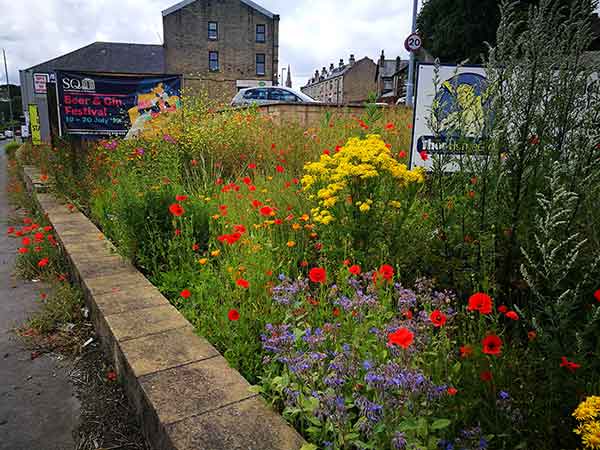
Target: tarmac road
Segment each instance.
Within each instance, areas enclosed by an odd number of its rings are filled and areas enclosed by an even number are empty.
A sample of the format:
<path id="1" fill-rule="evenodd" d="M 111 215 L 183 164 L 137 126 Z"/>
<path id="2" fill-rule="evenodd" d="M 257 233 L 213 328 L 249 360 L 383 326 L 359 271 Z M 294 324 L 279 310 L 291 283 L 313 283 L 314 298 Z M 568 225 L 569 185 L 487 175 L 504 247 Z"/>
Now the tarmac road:
<path id="1" fill-rule="evenodd" d="M 32 360 L 30 352 L 24 349 L 22 344 L 14 334 L 14 328 L 22 324 L 31 312 L 36 310 L 40 304 L 40 294 L 45 289 L 40 283 L 26 282 L 16 279 L 13 275 L 16 249 L 19 242 L 5 233 L 14 212 L 8 202 L 6 189 L 7 181 L 7 158 L 3 147 L 11 140 L 0 140 L 0 450 L 73 450 L 74 444 L 73 432 L 77 427 L 80 414 L 80 405 L 68 376 L 73 363 L 51 355 L 43 355 Z"/>

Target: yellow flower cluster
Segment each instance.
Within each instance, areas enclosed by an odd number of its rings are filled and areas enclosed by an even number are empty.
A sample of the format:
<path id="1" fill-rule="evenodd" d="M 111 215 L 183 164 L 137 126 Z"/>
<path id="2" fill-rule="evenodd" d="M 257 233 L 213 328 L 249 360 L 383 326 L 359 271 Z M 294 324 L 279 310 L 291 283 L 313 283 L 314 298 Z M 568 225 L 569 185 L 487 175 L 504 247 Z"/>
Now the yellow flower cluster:
<path id="1" fill-rule="evenodd" d="M 578 427 L 573 431 L 581 437 L 585 449 L 589 449 L 596 450 L 600 449 L 600 396 L 590 396 L 577 407 L 573 414 L 579 423 Z"/>
<path id="2" fill-rule="evenodd" d="M 316 196 L 320 208 L 313 209 L 312 214 L 316 222 L 324 224 L 332 223 L 335 219 L 330 209 L 342 201 L 346 201 L 349 197 L 343 192 L 353 183 L 369 180 L 388 174 L 397 184 L 398 189 L 404 188 L 413 183 L 422 183 L 424 179 L 424 173 L 423 169 L 408 170 L 407 166 L 398 162 L 393 156 L 391 151 L 378 135 L 369 135 L 364 139 L 352 137 L 340 151 L 332 155 L 326 154 L 321 155 L 320 160 L 306 164 L 304 168 L 306 173 L 302 179 L 302 184 L 305 191 L 318 188 Z M 374 201 L 368 198 L 360 199 L 348 199 L 363 213 L 370 212 Z M 391 201 L 389 205 L 399 209 L 401 203 L 397 201 Z M 315 198 L 312 194 L 309 198 Z"/>

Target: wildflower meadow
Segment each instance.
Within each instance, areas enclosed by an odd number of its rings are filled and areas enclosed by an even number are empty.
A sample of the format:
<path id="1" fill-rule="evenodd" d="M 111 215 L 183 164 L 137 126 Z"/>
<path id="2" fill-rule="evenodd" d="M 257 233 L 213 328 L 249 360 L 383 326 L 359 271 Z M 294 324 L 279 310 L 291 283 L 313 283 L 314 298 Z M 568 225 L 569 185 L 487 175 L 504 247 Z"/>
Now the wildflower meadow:
<path id="1" fill-rule="evenodd" d="M 307 449 L 600 449 L 600 210 L 600 106 L 598 85 L 586 82 L 593 70 L 579 60 L 590 32 L 583 19 L 585 8 L 567 18 L 545 1 L 522 22 L 506 4 L 496 49 L 491 49 L 487 67 L 490 78 L 486 141 L 477 159 L 462 154 L 453 173 L 443 170 L 448 155 L 421 153 L 419 158 L 434 160 L 432 171 L 408 167 L 413 111 L 403 107 L 382 108 L 369 103 L 360 114 L 329 112 L 310 128 L 286 121 L 276 122 L 255 108 L 220 110 L 202 97 L 184 99 L 184 114 L 172 116 L 168 130 L 157 130 L 155 138 L 127 140 L 110 139 L 84 148 L 63 140 L 50 147 L 26 148 L 21 159 L 38 164 L 54 181 L 58 191 L 89 216 L 226 358 L 310 443 Z M 459 125 L 452 135 L 461 140 L 465 134 Z"/>

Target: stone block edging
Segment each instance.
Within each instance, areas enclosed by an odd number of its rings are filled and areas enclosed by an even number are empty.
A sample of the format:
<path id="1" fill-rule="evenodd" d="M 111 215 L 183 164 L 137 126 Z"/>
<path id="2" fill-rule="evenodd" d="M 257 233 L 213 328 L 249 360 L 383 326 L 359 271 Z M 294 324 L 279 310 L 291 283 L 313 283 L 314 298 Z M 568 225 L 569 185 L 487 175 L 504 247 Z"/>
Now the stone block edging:
<path id="1" fill-rule="evenodd" d="M 82 289 L 97 334 L 105 351 L 112 362 L 141 423 L 144 434 L 154 450 L 298 450 L 306 443 L 295 430 L 286 423 L 280 415 L 270 409 L 260 396 L 249 391 L 249 384 L 223 357 L 209 342 L 196 334 L 193 327 L 144 276 L 116 252 L 115 248 L 93 224 L 77 209 L 69 208 L 47 191 L 36 167 L 28 166 L 23 168 L 24 181 L 35 202 L 54 228 L 56 237 L 69 264 L 73 277 Z"/>

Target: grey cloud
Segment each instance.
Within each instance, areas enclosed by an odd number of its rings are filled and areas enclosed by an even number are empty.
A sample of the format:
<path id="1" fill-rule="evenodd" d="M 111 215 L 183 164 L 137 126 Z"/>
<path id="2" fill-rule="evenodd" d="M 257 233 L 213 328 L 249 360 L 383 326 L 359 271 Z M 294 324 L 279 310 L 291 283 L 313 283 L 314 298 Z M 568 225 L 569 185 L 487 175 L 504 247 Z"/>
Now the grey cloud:
<path id="1" fill-rule="evenodd" d="M 99 40 L 142 43 L 160 43 L 162 32 L 161 11 L 174 4 L 176 0 L 0 0 L 0 47 L 6 47 L 11 82 L 18 82 L 18 70 L 26 68 Z M 368 56 L 375 60 L 383 48 L 390 59 L 398 55 L 406 57 L 402 43 L 409 31 L 411 0 L 265 0 L 254 0 L 263 6 L 281 16 L 280 31 L 280 68 L 291 66 L 295 87 L 299 87 L 311 76 L 315 69 L 337 63 L 342 57 L 346 62 L 351 52 L 358 58 Z"/>

